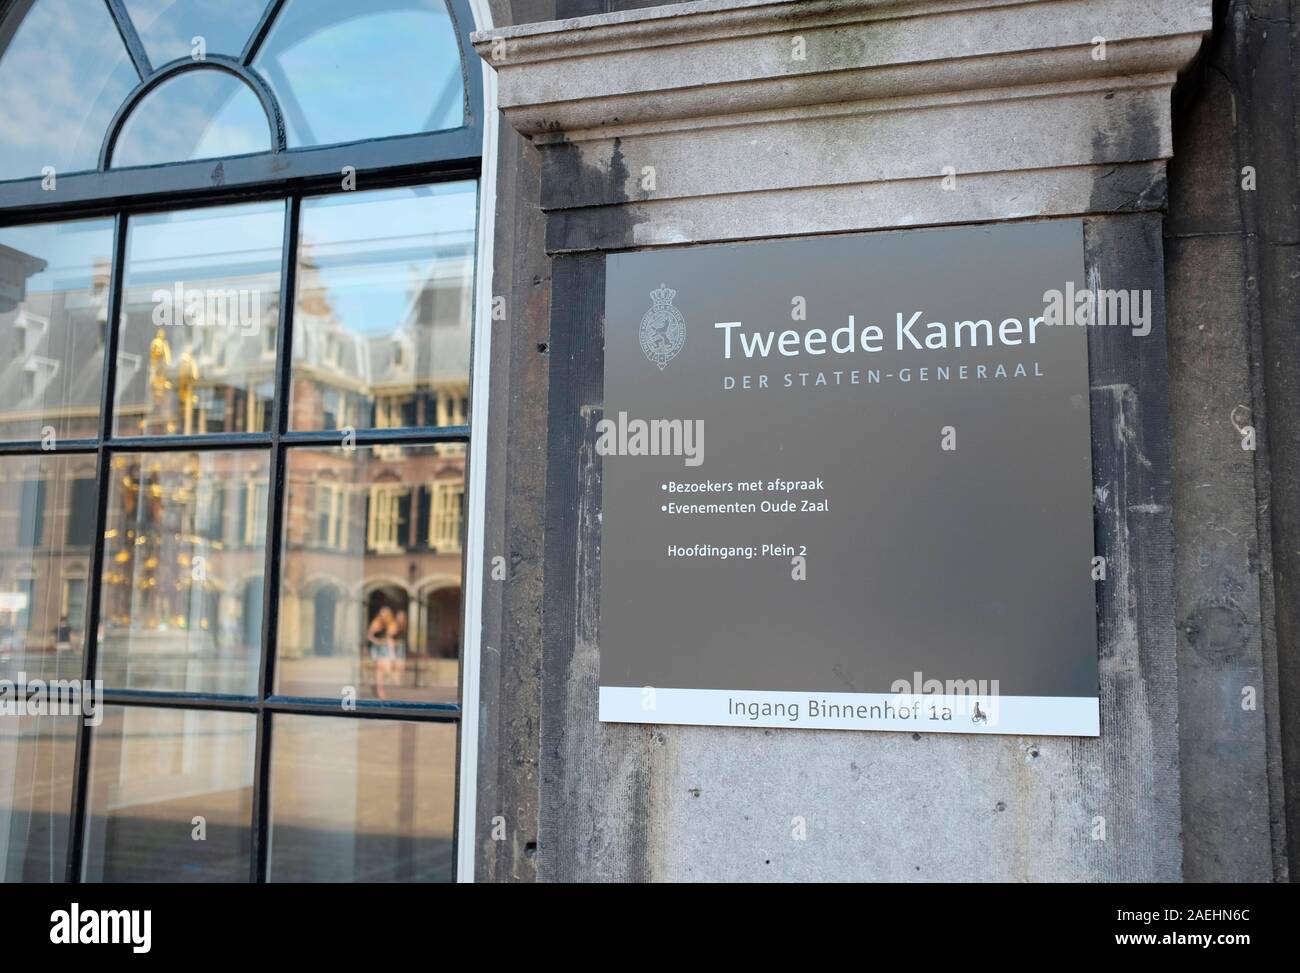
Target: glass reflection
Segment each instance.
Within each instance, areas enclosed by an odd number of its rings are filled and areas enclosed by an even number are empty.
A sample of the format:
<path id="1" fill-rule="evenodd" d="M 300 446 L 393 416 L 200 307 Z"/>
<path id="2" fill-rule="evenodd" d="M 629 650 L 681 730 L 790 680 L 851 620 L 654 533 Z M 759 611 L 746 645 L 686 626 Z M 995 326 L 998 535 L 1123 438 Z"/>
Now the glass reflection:
<path id="1" fill-rule="evenodd" d="M 60 882 L 64 881 L 74 770 L 74 753 L 79 718 L 75 716 L 24 716 L 6 715 L 0 718 L 0 880 L 7 882 Z"/>
<path id="2" fill-rule="evenodd" d="M 191 58 L 196 50 L 195 37 L 202 37 L 204 52 L 239 56 L 269 0 L 125 0 L 125 6 L 152 64 L 156 67 L 178 58 Z"/>
<path id="3" fill-rule="evenodd" d="M 457 730 L 455 724 L 277 715 L 272 728 L 271 832 L 268 879 L 280 882 L 439 882 L 453 879 L 452 847 Z"/>
<path id="4" fill-rule="evenodd" d="M 87 586 L 93 542 L 96 507 L 95 455 L 31 455 L 7 457 L 0 467 L 0 678 L 15 680 L 20 672 L 31 678 L 80 678 L 87 609 Z"/>
<path id="5" fill-rule="evenodd" d="M 465 510 L 465 445 L 440 444 L 420 447 L 302 448 L 287 452 L 287 504 L 275 691 L 287 695 L 338 698 L 351 691 L 356 698 L 455 703 L 458 697 L 461 602 L 462 540 Z"/>
<path id="6" fill-rule="evenodd" d="M 443 0 L 372 0 L 361 9 L 353 0 L 288 0 L 252 65 L 268 81 L 283 111 L 289 147 L 329 144 L 460 127 L 464 122 L 465 96 L 459 45 Z"/>
<path id="7" fill-rule="evenodd" d="M 302 208 L 294 329 L 290 424 L 294 429 L 381 428 L 467 424 L 476 188 L 472 181 L 433 186 L 341 195 L 304 201 Z"/>
<path id="8" fill-rule="evenodd" d="M 97 168 L 100 149 L 109 121 L 139 80 L 105 4 L 73 0 L 41 0 L 35 4 L 19 3 L 11 6 L 7 17 L 0 18 L 0 45 L 12 34 L 12 40 L 0 55 L 0 163 L 0 180 L 42 176 L 48 166 L 58 175 Z"/>
<path id="9" fill-rule="evenodd" d="M 133 218 L 129 225 L 122 336 L 119 343 L 114 422 L 120 435 L 268 431 L 274 382 L 276 334 L 279 309 L 284 203 L 270 202 L 157 214 Z"/>
<path id="10" fill-rule="evenodd" d="M 262 593 L 267 516 L 269 455 L 260 451 L 118 454 L 112 457 L 104 554 L 99 674 L 109 688 L 255 695 L 261 643 Z"/>
<path id="11" fill-rule="evenodd" d="M 92 220 L 0 228 L 0 439 L 11 440 L 54 438 L 92 438 L 98 435 L 104 340 L 113 233 L 111 220 Z"/>
<path id="12" fill-rule="evenodd" d="M 247 882 L 250 869 L 250 830 L 256 718 L 250 714 L 130 707 L 105 707 L 104 723 L 93 733 L 83 866 L 83 880 L 101 882 Z"/>
<path id="13" fill-rule="evenodd" d="M 163 82 L 136 105 L 122 127 L 113 148 L 112 164 L 115 168 L 214 158 L 268 151 L 272 148 L 269 122 L 258 98 L 243 81 L 229 73 L 214 69 L 184 72 Z"/>

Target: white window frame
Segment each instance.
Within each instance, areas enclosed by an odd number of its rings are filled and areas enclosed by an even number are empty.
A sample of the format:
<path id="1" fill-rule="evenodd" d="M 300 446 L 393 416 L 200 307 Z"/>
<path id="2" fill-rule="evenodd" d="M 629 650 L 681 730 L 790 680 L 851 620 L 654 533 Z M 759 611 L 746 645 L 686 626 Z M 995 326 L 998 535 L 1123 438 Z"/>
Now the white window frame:
<path id="1" fill-rule="evenodd" d="M 496 77 L 484 62 L 479 64 L 483 82 L 483 138 L 479 190 L 472 337 L 471 414 L 477 418 L 481 428 L 470 437 L 466 493 L 465 569 L 462 586 L 465 608 L 462 643 L 460 762 L 457 784 L 458 815 L 456 876 L 459 883 L 475 881 L 475 851 L 477 847 L 477 780 L 486 503 L 486 429 L 490 391 L 495 195 L 497 172 L 498 121 Z M 488 30 L 494 26 L 487 0 L 469 0 L 477 31 Z"/>

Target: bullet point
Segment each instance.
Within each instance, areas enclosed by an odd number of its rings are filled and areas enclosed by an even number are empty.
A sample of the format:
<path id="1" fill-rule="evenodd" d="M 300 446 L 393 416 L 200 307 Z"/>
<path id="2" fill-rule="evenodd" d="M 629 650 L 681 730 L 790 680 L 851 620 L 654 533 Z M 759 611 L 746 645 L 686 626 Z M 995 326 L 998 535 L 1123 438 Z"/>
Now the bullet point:
<path id="1" fill-rule="evenodd" d="M 661 484 L 661 490 L 666 490 L 667 486 L 665 482 L 664 484 Z"/>
<path id="2" fill-rule="evenodd" d="M 667 508 L 665 504 L 664 506 L 661 506 L 661 511 L 666 512 Z"/>

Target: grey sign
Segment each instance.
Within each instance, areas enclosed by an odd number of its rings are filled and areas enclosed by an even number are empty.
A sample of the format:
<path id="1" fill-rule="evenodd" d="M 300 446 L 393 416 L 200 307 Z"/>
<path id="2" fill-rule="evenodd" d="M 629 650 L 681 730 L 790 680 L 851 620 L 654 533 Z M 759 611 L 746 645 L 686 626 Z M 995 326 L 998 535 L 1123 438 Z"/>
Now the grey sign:
<path id="1" fill-rule="evenodd" d="M 1078 220 L 912 231 L 617 254 L 607 258 L 604 411 L 596 448 L 603 466 L 600 620 L 601 717 L 618 721 L 1095 735 L 1098 687 L 1088 377 L 1085 306 L 1082 224 Z"/>

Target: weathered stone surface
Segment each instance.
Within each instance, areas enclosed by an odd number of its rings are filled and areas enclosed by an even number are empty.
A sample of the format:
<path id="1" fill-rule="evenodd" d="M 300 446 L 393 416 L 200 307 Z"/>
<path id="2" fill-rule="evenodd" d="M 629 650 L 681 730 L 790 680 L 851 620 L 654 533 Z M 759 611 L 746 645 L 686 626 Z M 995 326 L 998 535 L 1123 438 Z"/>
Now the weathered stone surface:
<path id="1" fill-rule="evenodd" d="M 713 0 L 494 31 L 476 42 L 500 73 L 505 116 L 542 149 L 548 251 L 558 254 L 552 301 L 542 665 L 539 879 L 752 878 L 1178 880 L 1182 861 L 1168 409 L 1160 219 L 1171 140 L 1168 93 L 1209 27 L 1209 5 L 1178 0 L 1020 3 L 925 0 L 806 3 Z M 1089 333 L 1097 542 L 1112 578 L 1099 589 L 1102 737 L 1089 740 L 921 738 L 909 735 L 616 726 L 597 721 L 600 472 L 587 435 L 602 407 L 603 249 L 1071 214 L 1087 214 L 1087 272 L 1092 286 L 1152 290 L 1154 331 L 1142 340 L 1105 327 Z M 945 141 L 954 149 L 952 190 L 942 186 Z M 807 61 L 789 57 L 794 36 L 807 40 Z M 1099 34 L 1107 39 L 1105 62 L 1091 57 Z M 792 837 L 796 816 L 806 822 L 808 841 Z"/>
<path id="2" fill-rule="evenodd" d="M 1149 169 L 1172 153 L 1168 104 L 1177 73 L 1197 50 L 1209 25 L 1209 4 L 1181 2 L 1131 4 L 1123 0 L 1044 0 L 1028 4 L 927 0 L 793 3 L 786 0 L 709 0 L 511 28 L 476 35 L 476 47 L 500 74 L 500 103 L 510 123 L 546 149 L 542 207 L 558 217 L 547 234 L 552 252 L 732 239 L 777 234 L 1089 213 L 1090 185 L 1105 177 L 1126 186 L 1122 209 L 1160 209 L 1163 183 Z M 634 203 L 629 232 L 613 239 L 603 207 Z"/>
<path id="3" fill-rule="evenodd" d="M 1300 44 L 1291 29 L 1298 5 L 1288 0 L 1237 0 L 1225 5 L 1213 42 L 1175 120 L 1176 155 L 1170 167 L 1171 210 L 1166 227 L 1175 519 L 1185 877 L 1190 881 L 1281 881 L 1296 871 L 1300 768 L 1300 661 L 1294 580 L 1297 576 L 1298 445 L 1296 361 L 1300 263 L 1295 244 L 1300 216 L 1294 98 Z M 1245 427 L 1254 429 L 1255 449 L 1242 449 Z"/>

